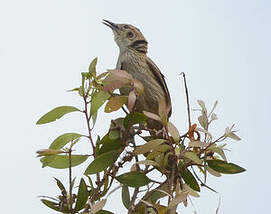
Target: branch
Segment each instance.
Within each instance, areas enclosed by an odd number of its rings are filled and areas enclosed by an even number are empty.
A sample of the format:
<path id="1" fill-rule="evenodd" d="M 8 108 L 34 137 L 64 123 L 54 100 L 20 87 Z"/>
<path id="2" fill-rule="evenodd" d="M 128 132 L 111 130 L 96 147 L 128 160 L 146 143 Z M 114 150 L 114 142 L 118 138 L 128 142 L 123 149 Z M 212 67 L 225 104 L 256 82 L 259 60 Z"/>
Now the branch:
<path id="1" fill-rule="evenodd" d="M 91 131 L 92 130 L 90 126 L 90 118 L 88 114 L 88 108 L 87 97 L 86 95 L 82 98 L 84 99 L 84 103 L 85 107 L 84 112 L 86 118 L 87 124 L 89 134 L 88 138 L 89 137 L 93 151 L 94 159 L 96 156 L 95 146 L 92 138 Z"/>

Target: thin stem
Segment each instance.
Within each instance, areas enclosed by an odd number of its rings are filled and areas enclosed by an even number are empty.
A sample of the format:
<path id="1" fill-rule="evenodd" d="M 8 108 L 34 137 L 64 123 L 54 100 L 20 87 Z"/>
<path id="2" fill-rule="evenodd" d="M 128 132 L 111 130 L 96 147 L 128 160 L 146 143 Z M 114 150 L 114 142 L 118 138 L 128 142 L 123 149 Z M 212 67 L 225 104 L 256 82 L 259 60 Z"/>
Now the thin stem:
<path id="1" fill-rule="evenodd" d="M 88 114 L 88 109 L 87 96 L 82 97 L 84 98 L 85 109 L 84 110 L 85 117 L 87 121 L 87 124 L 89 136 L 88 136 L 90 140 L 93 151 L 94 159 L 96 156 L 95 146 L 92 138 L 91 131 L 92 130 L 90 126 L 90 118 Z"/>
<path id="2" fill-rule="evenodd" d="M 173 197 L 174 188 L 173 187 L 175 175 L 175 161 L 174 164 L 173 164 L 169 180 L 170 194 Z M 172 151 L 172 152 L 174 156 L 174 161 L 178 160 L 177 159 L 175 150 L 174 145 L 172 141 L 172 140 L 169 135 L 168 129 L 165 125 L 165 129 L 167 140 L 169 141 Z"/>
<path id="3" fill-rule="evenodd" d="M 207 150 L 208 150 L 208 148 L 212 146 L 214 144 L 218 142 L 225 137 L 224 136 L 224 135 L 218 138 L 218 139 L 211 143 L 202 150 L 200 151 L 199 156 L 204 152 Z"/>
<path id="4" fill-rule="evenodd" d="M 133 214 L 134 212 L 134 204 L 136 199 L 139 192 L 139 188 L 135 188 L 130 204 L 128 211 L 128 214 Z M 140 171 L 139 165 L 137 163 L 136 166 L 136 171 Z M 136 154 L 134 157 L 136 161 L 136 163 L 139 161 L 138 157 Z M 136 146 L 134 140 L 133 143 L 134 147 Z"/>
<path id="5" fill-rule="evenodd" d="M 180 74 L 183 75 L 184 82 L 185 88 L 186 97 L 187 107 L 188 116 L 189 128 L 191 127 L 191 121 L 190 112 L 189 97 L 187 85 L 186 80 L 185 73 L 183 72 Z"/>
<path id="6" fill-rule="evenodd" d="M 201 186 L 205 187 L 211 190 L 212 190 L 212 191 L 217 193 L 215 190 L 208 186 L 204 183 L 203 183 L 194 170 L 195 169 L 191 166 L 193 173 L 197 180 L 200 182 Z"/>
<path id="7" fill-rule="evenodd" d="M 139 192 L 139 188 L 135 188 L 133 195 L 131 200 L 130 205 L 128 212 L 128 214 L 133 214 L 134 204 L 136 199 Z"/>
<path id="8" fill-rule="evenodd" d="M 71 212 L 71 214 L 72 214 L 72 205 L 73 201 L 72 190 L 72 168 L 71 170 L 72 166 L 72 162 L 71 157 L 72 149 L 70 148 L 68 152 L 69 160 L 69 209 Z"/>

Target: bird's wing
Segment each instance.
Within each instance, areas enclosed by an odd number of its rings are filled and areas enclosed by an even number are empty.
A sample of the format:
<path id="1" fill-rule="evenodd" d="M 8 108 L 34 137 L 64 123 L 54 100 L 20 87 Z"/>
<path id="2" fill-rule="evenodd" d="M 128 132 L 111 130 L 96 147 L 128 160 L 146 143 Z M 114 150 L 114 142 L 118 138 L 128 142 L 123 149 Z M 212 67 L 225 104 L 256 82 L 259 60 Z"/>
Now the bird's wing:
<path id="1" fill-rule="evenodd" d="M 159 69 L 152 60 L 148 57 L 146 59 L 147 64 L 155 77 L 157 81 L 158 81 L 162 88 L 165 94 L 166 102 L 169 108 L 168 116 L 172 115 L 171 114 L 172 108 L 171 104 L 171 100 L 168 88 L 167 89 L 167 84 L 166 84 L 164 76 Z"/>

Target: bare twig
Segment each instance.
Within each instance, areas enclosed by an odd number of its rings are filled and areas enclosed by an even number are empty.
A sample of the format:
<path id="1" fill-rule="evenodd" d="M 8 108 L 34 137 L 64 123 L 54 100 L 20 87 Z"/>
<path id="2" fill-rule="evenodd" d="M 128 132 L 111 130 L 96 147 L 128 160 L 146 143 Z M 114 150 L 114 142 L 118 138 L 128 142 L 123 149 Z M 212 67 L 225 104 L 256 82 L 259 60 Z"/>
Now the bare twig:
<path id="1" fill-rule="evenodd" d="M 216 193 L 218 192 L 216 191 L 210 187 L 208 186 L 204 183 L 203 183 L 194 170 L 195 169 L 191 166 L 193 173 L 197 180 L 200 182 L 201 186 L 205 187 Z"/>
<path id="2" fill-rule="evenodd" d="M 218 206 L 216 210 L 216 214 L 218 214 L 221 203 L 221 197 L 219 197 L 219 201 Z"/>
<path id="3" fill-rule="evenodd" d="M 185 73 L 183 72 L 179 75 L 183 75 L 184 82 L 185 88 L 186 97 L 187 107 L 188 115 L 189 129 L 191 126 L 191 121 L 190 112 L 189 97 L 187 85 L 186 80 Z"/>

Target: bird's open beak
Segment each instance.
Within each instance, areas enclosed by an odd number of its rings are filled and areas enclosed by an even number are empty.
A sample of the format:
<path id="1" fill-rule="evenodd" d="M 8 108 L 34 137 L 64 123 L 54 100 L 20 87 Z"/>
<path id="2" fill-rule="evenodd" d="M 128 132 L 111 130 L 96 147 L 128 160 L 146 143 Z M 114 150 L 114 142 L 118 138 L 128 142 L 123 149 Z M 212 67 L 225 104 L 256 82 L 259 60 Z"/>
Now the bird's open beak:
<path id="1" fill-rule="evenodd" d="M 116 24 L 107 20 L 103 20 L 103 24 L 104 24 L 109 27 L 115 32 L 117 32 L 119 30 L 119 26 Z"/>

